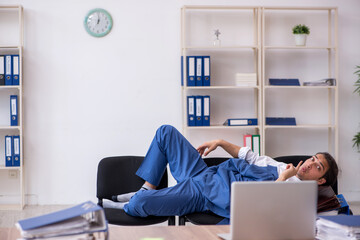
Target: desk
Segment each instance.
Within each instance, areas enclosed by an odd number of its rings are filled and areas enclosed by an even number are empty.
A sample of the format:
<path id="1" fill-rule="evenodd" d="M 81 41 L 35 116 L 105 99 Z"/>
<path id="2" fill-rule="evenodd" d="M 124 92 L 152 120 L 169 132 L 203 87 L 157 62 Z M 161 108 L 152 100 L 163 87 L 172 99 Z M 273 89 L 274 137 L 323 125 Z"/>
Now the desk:
<path id="1" fill-rule="evenodd" d="M 224 233 L 229 232 L 229 225 L 224 225 L 182 226 L 119 226 L 109 225 L 110 240 L 125 239 L 140 239 L 146 237 L 159 237 L 165 240 L 201 239 L 212 240 L 220 240 L 217 236 L 218 233 Z M 20 237 L 20 232 L 15 228 L 0 228 L 0 240 L 15 240 Z"/>

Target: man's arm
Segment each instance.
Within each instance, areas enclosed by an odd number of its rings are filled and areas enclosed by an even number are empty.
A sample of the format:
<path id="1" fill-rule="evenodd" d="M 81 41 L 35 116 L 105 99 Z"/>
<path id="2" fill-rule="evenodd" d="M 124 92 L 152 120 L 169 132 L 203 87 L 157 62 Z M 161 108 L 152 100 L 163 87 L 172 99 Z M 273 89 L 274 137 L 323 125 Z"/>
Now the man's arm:
<path id="1" fill-rule="evenodd" d="M 222 139 L 216 139 L 218 140 L 214 140 L 207 142 L 206 142 L 198 147 L 197 150 L 200 154 L 201 155 L 207 156 L 209 153 L 213 151 L 219 146 L 221 147 L 233 157 L 236 158 L 238 157 L 239 150 L 242 148 L 238 146 L 228 142 Z"/>

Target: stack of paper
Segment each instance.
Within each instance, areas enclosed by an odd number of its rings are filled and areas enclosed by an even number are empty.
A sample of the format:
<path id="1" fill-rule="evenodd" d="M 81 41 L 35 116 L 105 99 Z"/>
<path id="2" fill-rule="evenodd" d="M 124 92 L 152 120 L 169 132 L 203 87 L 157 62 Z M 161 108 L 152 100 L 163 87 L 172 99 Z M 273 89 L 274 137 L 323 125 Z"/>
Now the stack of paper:
<path id="1" fill-rule="evenodd" d="M 257 74 L 255 73 L 236 73 L 236 86 L 257 86 Z"/>
<path id="2" fill-rule="evenodd" d="M 38 239 L 71 236 L 75 236 L 76 238 L 80 235 L 91 235 L 95 233 L 103 233 L 103 238 L 106 239 L 108 230 L 103 209 L 92 202 L 88 201 L 73 207 L 63 210 L 40 216 L 22 220 L 19 221 L 16 225 L 20 231 L 23 238 L 28 239 Z"/>
<path id="3" fill-rule="evenodd" d="M 316 224 L 317 230 L 316 239 L 322 240 L 337 239 L 349 239 L 353 240 L 360 239 L 360 215 L 355 216 L 351 215 L 339 215 L 335 216 L 321 216 L 317 219 Z"/>

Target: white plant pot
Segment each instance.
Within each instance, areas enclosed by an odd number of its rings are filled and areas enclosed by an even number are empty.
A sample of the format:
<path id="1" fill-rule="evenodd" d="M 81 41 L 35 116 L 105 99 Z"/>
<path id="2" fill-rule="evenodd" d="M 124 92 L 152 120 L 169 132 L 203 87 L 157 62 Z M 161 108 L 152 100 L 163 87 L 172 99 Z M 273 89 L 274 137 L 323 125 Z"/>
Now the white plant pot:
<path id="1" fill-rule="evenodd" d="M 306 42 L 307 34 L 294 34 L 295 38 L 296 47 L 297 46 L 305 46 L 306 44 Z"/>

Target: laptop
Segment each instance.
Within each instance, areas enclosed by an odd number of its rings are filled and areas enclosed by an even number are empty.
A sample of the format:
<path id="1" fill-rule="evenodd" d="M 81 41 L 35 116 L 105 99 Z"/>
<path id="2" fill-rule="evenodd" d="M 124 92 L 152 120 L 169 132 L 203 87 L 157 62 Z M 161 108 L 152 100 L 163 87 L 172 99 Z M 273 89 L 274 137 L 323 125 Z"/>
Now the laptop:
<path id="1" fill-rule="evenodd" d="M 218 236 L 226 240 L 251 239 L 255 239 L 270 240 L 275 239 L 279 240 L 286 239 L 315 239 L 315 225 L 317 210 L 317 183 L 314 181 L 302 181 L 300 182 L 233 182 L 231 188 L 230 233 L 218 234 Z"/>

